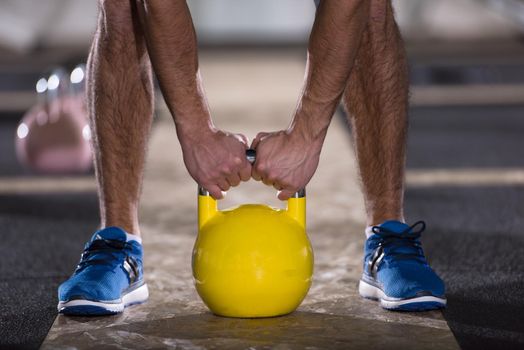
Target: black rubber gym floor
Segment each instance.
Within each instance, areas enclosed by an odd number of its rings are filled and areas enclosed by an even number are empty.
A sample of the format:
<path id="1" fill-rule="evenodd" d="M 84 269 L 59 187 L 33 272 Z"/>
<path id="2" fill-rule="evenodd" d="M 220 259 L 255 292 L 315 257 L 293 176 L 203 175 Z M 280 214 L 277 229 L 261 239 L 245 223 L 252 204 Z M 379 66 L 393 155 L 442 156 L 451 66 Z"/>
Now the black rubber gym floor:
<path id="1" fill-rule="evenodd" d="M 51 194 L 0 195 L 0 225 L 1 229 L 0 260 L 0 345 L 9 348 L 37 348 L 44 339 L 56 315 L 57 287 L 72 271 L 78 261 L 82 246 L 96 227 L 98 215 L 97 208 L 97 199 L 95 193 L 74 194 L 58 193 Z"/>
<path id="2" fill-rule="evenodd" d="M 441 275 L 447 285 L 448 308 L 443 312 L 448 324 L 463 349 L 524 349 L 524 185 L 478 186 L 471 185 L 418 188 L 408 188 L 406 194 L 406 214 L 409 221 L 425 220 L 429 226 L 423 241 L 432 265 Z M 483 107 L 470 107 L 413 108 L 408 149 L 408 169 L 476 169 L 480 172 L 487 168 L 507 169 L 512 168 L 524 169 L 524 106 Z"/>
<path id="3" fill-rule="evenodd" d="M 447 283 L 449 304 L 443 314 L 463 349 L 524 348 L 524 186 L 512 185 L 495 186 L 447 186 L 408 188 L 406 194 L 406 213 L 409 221 L 424 219 L 429 224 L 424 239 L 425 248 L 432 264 Z M 60 281 L 67 277 L 77 262 L 82 244 L 96 227 L 98 214 L 95 193 L 74 194 L 57 193 L 52 195 L 32 194 L 16 195 L 0 195 L 0 222 L 2 242 L 0 246 L 0 343 L 2 347 L 36 348 L 43 340 L 56 314 L 56 289 Z M 481 171 L 487 168 L 523 168 L 524 130 L 524 106 L 488 107 L 467 107 L 413 108 L 411 114 L 408 169 L 418 170 L 472 168 Z M 10 151 L 12 137 L 3 137 L 14 132 L 15 124 L 1 122 L 0 127 L 0 166 L 10 167 L 6 152 Z M 1 176 L 14 176 L 14 171 L 0 169 Z"/>

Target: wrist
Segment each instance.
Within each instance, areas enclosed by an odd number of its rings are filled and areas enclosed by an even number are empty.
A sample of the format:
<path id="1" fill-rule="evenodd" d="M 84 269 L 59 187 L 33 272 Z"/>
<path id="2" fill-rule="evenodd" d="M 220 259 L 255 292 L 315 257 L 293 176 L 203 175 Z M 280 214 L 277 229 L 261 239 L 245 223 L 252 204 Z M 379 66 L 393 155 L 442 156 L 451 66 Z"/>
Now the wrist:
<path id="1" fill-rule="evenodd" d="M 201 81 L 199 71 L 194 82 L 188 81 L 183 94 L 173 94 L 172 99 L 170 99 L 168 105 L 170 108 L 177 131 L 177 133 L 185 135 L 200 135 L 203 133 L 217 131 L 212 122 L 210 112 Z"/>
<path id="2" fill-rule="evenodd" d="M 213 135 L 217 132 L 217 129 L 215 128 L 209 115 L 194 115 L 185 117 L 177 118 L 175 121 L 175 123 L 177 134 L 181 142 L 188 141 L 194 142 L 197 141 L 203 137 L 209 137 Z"/>
<path id="3" fill-rule="evenodd" d="M 299 136 L 309 143 L 322 143 L 325 137 L 333 114 L 333 110 L 320 105 L 309 104 L 302 101 L 296 111 L 288 132 Z"/>

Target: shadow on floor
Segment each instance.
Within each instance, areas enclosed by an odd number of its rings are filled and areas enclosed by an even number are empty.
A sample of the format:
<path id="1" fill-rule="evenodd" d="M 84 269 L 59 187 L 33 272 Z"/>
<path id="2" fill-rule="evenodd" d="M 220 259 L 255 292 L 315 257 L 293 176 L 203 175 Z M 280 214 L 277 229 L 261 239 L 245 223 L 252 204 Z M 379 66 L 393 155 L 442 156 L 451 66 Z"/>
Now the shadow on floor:
<path id="1" fill-rule="evenodd" d="M 414 349 L 416 343 L 416 349 L 456 349 L 456 342 L 448 330 L 363 319 L 346 316 L 304 312 L 296 312 L 283 317 L 256 319 L 238 319 L 217 317 L 209 313 L 180 316 L 101 328 L 90 331 L 64 335 L 62 345 L 60 336 L 49 343 L 53 348 L 68 344 L 72 336 L 81 337 L 85 348 L 116 344 L 122 348 L 129 347 L 139 347 L 156 348 L 168 346 L 180 347 L 243 349 L 250 347 L 263 348 L 305 349 L 310 348 L 351 349 Z M 91 318 L 77 318 L 78 322 L 89 322 Z"/>

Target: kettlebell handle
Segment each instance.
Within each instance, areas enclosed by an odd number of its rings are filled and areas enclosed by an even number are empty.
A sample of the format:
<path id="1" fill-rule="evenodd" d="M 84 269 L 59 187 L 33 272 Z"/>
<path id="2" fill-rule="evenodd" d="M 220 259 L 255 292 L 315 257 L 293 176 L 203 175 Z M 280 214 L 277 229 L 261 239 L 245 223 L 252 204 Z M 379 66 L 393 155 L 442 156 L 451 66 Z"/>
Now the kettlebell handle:
<path id="1" fill-rule="evenodd" d="M 253 165 L 256 161 L 256 151 L 253 149 L 247 149 L 246 152 L 246 159 Z M 305 188 L 303 188 L 296 192 L 291 198 L 304 198 L 306 194 Z M 202 196 L 210 196 L 210 193 L 203 187 L 199 185 L 198 188 L 198 194 Z"/>

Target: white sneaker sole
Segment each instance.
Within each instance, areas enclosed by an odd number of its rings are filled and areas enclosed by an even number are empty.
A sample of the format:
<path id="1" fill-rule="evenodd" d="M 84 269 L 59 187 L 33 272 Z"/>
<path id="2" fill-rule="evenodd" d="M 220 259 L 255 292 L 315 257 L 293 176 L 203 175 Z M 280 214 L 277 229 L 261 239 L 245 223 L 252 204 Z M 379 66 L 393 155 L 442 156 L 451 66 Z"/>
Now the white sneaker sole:
<path id="1" fill-rule="evenodd" d="M 85 315 L 92 314 L 94 315 L 99 314 L 113 314 L 121 312 L 128 306 L 145 302 L 149 296 L 148 288 L 146 283 L 138 288 L 126 294 L 119 300 L 103 302 L 80 299 L 63 302 L 59 301 L 57 308 L 60 313 Z"/>
<path id="2" fill-rule="evenodd" d="M 423 296 L 406 299 L 388 297 L 381 289 L 362 280 L 359 281 L 359 294 L 363 297 L 369 299 L 378 300 L 383 308 L 391 310 L 421 311 L 441 308 L 445 307 L 447 303 L 446 299 L 433 296 Z"/>

